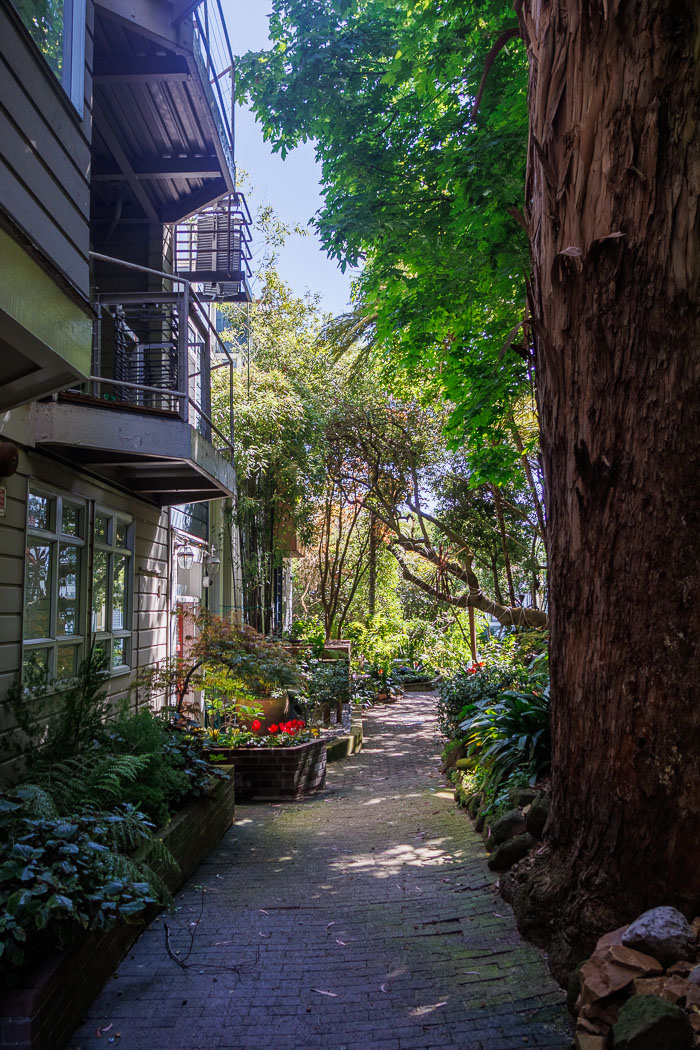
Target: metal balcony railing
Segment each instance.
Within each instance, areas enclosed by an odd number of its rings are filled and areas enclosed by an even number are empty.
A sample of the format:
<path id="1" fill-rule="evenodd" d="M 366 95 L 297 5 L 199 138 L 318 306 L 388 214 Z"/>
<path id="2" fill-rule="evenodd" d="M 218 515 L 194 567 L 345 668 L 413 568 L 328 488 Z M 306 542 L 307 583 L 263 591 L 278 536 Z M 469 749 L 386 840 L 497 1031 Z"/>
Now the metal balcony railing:
<path id="1" fill-rule="evenodd" d="M 251 275 L 251 217 L 244 195 L 238 192 L 221 199 L 175 227 L 175 245 L 174 268 L 179 275 L 196 284 L 202 298 L 219 302 L 250 302 L 253 297 L 247 280 Z"/>
<path id="2" fill-rule="evenodd" d="M 232 156 L 235 156 L 235 67 L 233 54 L 220 0 L 203 0 L 193 9 L 195 55 L 204 74 L 206 82 L 210 85 L 223 126 L 223 130 Z"/>
<path id="3" fill-rule="evenodd" d="M 93 303 L 96 315 L 93 331 L 92 370 L 88 387 L 81 390 L 113 409 L 122 406 L 155 415 L 176 416 L 196 429 L 227 457 L 232 459 L 234 426 L 232 389 L 235 360 L 221 339 L 209 315 L 208 305 L 202 302 L 187 280 L 116 259 L 92 253 L 93 259 L 157 276 L 173 287 L 170 291 L 107 293 L 98 294 Z M 227 402 L 226 425 L 218 425 L 212 420 L 211 397 L 211 374 L 223 370 L 223 394 Z M 211 367 L 212 354 L 218 362 Z"/>

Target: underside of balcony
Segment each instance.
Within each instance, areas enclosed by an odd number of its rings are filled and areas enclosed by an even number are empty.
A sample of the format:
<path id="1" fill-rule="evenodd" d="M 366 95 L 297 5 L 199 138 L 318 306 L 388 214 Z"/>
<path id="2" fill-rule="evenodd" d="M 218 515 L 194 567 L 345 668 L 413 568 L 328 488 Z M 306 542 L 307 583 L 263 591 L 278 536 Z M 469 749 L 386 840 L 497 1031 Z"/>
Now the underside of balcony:
<path id="1" fill-rule="evenodd" d="M 235 495 L 235 473 L 233 467 L 202 434 L 174 414 L 172 418 L 123 405 L 113 406 L 82 395 L 63 395 L 61 400 L 37 405 L 36 446 L 162 507 Z"/>
<path id="2" fill-rule="evenodd" d="M 178 222 L 235 189 L 232 96 L 233 60 L 217 0 L 201 0 L 179 19 L 173 5 L 162 0 L 147 0 L 134 15 L 133 5 L 123 0 L 98 0 L 96 6 L 93 73 L 94 95 L 91 225 L 111 229 L 118 224 L 138 222 L 165 224 Z"/>

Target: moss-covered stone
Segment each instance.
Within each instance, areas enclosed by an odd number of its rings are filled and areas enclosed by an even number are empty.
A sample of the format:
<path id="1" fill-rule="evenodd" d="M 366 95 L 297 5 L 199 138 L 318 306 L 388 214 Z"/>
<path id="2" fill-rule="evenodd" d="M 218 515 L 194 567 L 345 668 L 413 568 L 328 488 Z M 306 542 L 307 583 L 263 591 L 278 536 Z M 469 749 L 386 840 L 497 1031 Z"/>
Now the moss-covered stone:
<path id="1" fill-rule="evenodd" d="M 657 996 L 642 995 L 632 997 L 625 1003 L 613 1028 L 613 1047 L 618 1050 L 689 1050 L 693 1045 L 693 1031 L 687 1014 L 680 1008 Z"/>
<path id="2" fill-rule="evenodd" d="M 498 871 L 506 870 L 518 861 L 525 857 L 537 842 L 531 835 L 526 833 L 508 840 L 497 846 L 489 858 L 488 865 L 490 869 Z"/>

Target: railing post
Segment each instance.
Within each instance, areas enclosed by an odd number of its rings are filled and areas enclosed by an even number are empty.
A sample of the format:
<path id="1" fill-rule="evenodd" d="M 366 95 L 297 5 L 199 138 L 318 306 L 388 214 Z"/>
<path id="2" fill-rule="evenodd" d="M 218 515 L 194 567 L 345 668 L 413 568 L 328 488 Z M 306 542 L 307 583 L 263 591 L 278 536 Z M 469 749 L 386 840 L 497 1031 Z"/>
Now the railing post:
<path id="1" fill-rule="evenodd" d="M 101 376 L 102 319 L 102 305 L 98 301 L 94 306 L 96 317 L 93 322 L 91 376 Z M 99 385 L 93 382 L 90 386 L 90 393 L 94 396 L 99 396 Z"/>
<path id="2" fill-rule="evenodd" d="M 201 363 L 202 376 L 201 391 L 202 406 L 205 416 L 210 420 L 212 416 L 211 405 L 211 336 L 208 326 L 205 330 L 203 338 L 203 359 Z M 209 424 L 205 419 L 204 424 L 203 431 L 208 439 L 212 441 L 213 435 Z"/>
<path id="3" fill-rule="evenodd" d="M 185 423 L 189 422 L 190 415 L 189 396 L 190 389 L 189 374 L 189 286 L 185 284 L 182 294 L 178 297 L 177 308 L 179 313 L 178 340 L 178 376 L 177 387 L 185 392 L 187 396 L 182 399 L 180 414 Z"/>

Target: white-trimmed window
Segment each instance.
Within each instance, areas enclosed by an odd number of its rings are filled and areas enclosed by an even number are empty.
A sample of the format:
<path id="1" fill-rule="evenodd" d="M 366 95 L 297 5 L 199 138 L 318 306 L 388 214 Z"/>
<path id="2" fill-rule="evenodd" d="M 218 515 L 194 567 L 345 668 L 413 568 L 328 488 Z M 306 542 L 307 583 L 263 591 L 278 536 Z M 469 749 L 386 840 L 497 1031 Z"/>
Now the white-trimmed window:
<path id="1" fill-rule="evenodd" d="M 32 485 L 28 496 L 23 635 L 23 665 L 36 664 L 45 669 L 51 678 L 70 679 L 76 674 L 84 653 L 85 636 L 87 504 L 77 498 Z"/>
<path id="2" fill-rule="evenodd" d="M 131 518 L 99 506 L 95 511 L 93 534 L 92 595 L 92 616 L 91 629 L 96 641 L 96 646 L 105 653 L 108 667 L 115 673 L 128 670 L 131 665 L 132 536 L 133 527 Z"/>
<path id="3" fill-rule="evenodd" d="M 83 108 L 85 53 L 85 32 L 86 10 L 85 0 L 11 0 L 35 44 L 57 78 L 78 113 L 82 116 Z"/>

